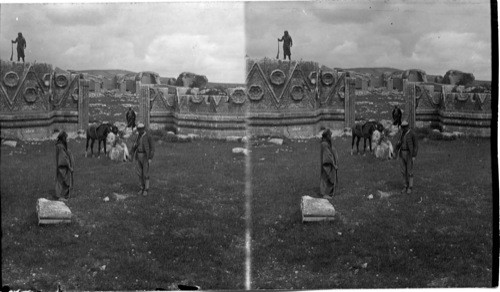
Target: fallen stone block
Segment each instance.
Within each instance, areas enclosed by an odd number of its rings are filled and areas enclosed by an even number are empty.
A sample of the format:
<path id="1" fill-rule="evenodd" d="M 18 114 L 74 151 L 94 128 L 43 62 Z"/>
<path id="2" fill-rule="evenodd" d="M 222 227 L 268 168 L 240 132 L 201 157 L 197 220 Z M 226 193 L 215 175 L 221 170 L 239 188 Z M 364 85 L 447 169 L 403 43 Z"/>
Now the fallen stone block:
<path id="1" fill-rule="evenodd" d="M 52 224 L 69 223 L 71 222 L 72 214 L 68 206 L 64 202 L 60 201 L 56 201 L 48 200 L 44 198 L 39 198 L 37 202 L 37 207 L 38 223 L 39 225 L 44 224 Z"/>
<path id="2" fill-rule="evenodd" d="M 336 212 L 333 206 L 327 199 L 319 198 L 315 198 L 308 196 L 302 196 L 301 206 L 302 212 L 302 222 L 326 221 L 330 221 L 334 220 L 334 215 L 335 217 Z"/>
<path id="3" fill-rule="evenodd" d="M 2 144 L 8 146 L 12 147 L 16 147 L 17 143 L 17 141 L 11 140 L 7 140 L 3 142 L 2 143 Z"/>
<path id="4" fill-rule="evenodd" d="M 230 136 L 226 137 L 226 142 L 239 142 L 241 138 L 237 136 Z"/>
<path id="5" fill-rule="evenodd" d="M 282 145 L 283 143 L 283 139 L 277 138 L 273 138 L 269 140 L 269 142 L 277 145 Z"/>
<path id="6" fill-rule="evenodd" d="M 241 153 L 245 155 L 248 155 L 249 154 L 249 150 L 244 148 L 238 147 L 235 148 L 234 149 L 233 147 L 232 152 L 236 154 Z"/>
<path id="7" fill-rule="evenodd" d="M 177 137 L 178 142 L 189 142 L 193 139 L 190 136 L 182 134 L 178 134 Z"/>
<path id="8" fill-rule="evenodd" d="M 244 143 L 248 143 L 250 139 L 249 138 L 248 136 L 245 136 L 241 138 L 241 142 Z"/>

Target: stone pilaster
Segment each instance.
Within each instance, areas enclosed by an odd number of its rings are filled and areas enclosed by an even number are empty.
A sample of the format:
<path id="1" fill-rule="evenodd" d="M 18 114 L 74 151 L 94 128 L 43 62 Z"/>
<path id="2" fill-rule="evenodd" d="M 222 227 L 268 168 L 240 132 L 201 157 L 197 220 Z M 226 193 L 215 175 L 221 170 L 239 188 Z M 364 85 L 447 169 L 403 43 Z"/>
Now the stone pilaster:
<path id="1" fill-rule="evenodd" d="M 416 116 L 415 109 L 415 83 L 411 82 L 409 82 L 405 79 L 403 83 L 404 93 L 405 106 L 404 110 L 403 119 L 408 121 L 410 127 L 413 128 L 415 127 Z"/>
<path id="2" fill-rule="evenodd" d="M 354 125 L 355 121 L 355 85 L 356 87 L 355 81 L 356 83 L 355 78 L 345 77 L 344 81 L 345 83 L 344 90 L 345 90 L 344 94 L 345 98 L 344 103 L 345 125 L 346 129 L 347 127 L 351 127 Z"/>
<path id="3" fill-rule="evenodd" d="M 150 124 L 150 95 L 149 86 L 147 85 L 143 85 L 139 82 L 137 82 L 138 87 L 139 99 L 140 100 L 139 113 L 138 122 L 143 122 L 147 129 L 148 128 Z"/>
<path id="4" fill-rule="evenodd" d="M 80 79 L 78 81 L 78 96 L 79 94 L 78 101 L 78 130 L 86 130 L 88 126 L 89 122 L 89 90 L 90 80 Z"/>

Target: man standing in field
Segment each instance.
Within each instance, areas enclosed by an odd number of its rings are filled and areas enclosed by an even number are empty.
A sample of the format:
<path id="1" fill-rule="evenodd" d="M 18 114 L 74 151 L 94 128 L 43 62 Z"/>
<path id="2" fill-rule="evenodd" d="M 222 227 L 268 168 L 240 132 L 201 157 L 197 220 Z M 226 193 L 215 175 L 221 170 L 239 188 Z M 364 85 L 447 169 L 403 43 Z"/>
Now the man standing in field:
<path id="1" fill-rule="evenodd" d="M 25 60 L 25 55 L 24 51 L 27 46 L 25 38 L 23 37 L 21 32 L 19 32 L 17 37 L 16 40 L 12 40 L 12 43 L 17 43 L 17 49 L 18 63 L 22 57 L 22 59 L 24 64 Z"/>
<path id="2" fill-rule="evenodd" d="M 73 181 L 74 161 L 72 155 L 69 150 L 67 144 L 67 134 L 64 130 L 57 136 L 56 147 L 56 175 L 55 194 L 55 198 L 60 201 L 66 201 L 69 199 L 69 195 L 70 189 L 73 185 Z"/>
<path id="3" fill-rule="evenodd" d="M 293 44 L 292 38 L 291 37 L 288 33 L 288 31 L 284 31 L 284 34 L 281 39 L 278 39 L 279 42 L 283 41 L 284 60 L 286 60 L 286 56 L 288 56 L 289 60 L 291 60 L 291 50 L 290 50 Z"/>
<path id="4" fill-rule="evenodd" d="M 398 129 L 401 125 L 402 121 L 401 122 L 402 116 L 402 110 L 397 106 L 399 105 L 395 105 L 393 111 L 392 110 L 393 125 L 399 126 L 398 127 Z"/>
<path id="5" fill-rule="evenodd" d="M 132 128 L 132 130 L 135 126 L 136 115 L 135 110 L 134 112 L 130 106 L 126 114 L 127 127 Z"/>
<path id="6" fill-rule="evenodd" d="M 137 194 L 140 195 L 147 196 L 149 188 L 149 167 L 151 162 L 154 155 L 155 148 L 153 139 L 145 130 L 145 125 L 141 123 L 137 124 L 138 136 L 131 150 L 132 156 L 132 162 L 135 158 L 137 161 L 136 168 L 136 172 L 139 177 L 141 189 Z"/>
<path id="7" fill-rule="evenodd" d="M 418 149 L 418 145 L 417 138 L 413 130 L 410 129 L 407 121 L 403 121 L 401 125 L 401 134 L 396 145 L 396 152 L 400 158 L 401 164 L 401 172 L 404 178 L 405 182 L 405 186 L 401 193 L 407 193 L 408 195 L 412 193 L 413 181 L 413 167 L 415 159 L 417 155 Z"/>
<path id="8" fill-rule="evenodd" d="M 336 149 L 333 145 L 332 138 L 332 132 L 328 129 L 323 132 L 322 137 L 321 143 L 320 158 L 321 165 L 320 178 L 320 193 L 322 197 L 328 199 L 332 199 L 336 188 L 338 183 L 337 171 L 338 169 L 338 157 Z"/>

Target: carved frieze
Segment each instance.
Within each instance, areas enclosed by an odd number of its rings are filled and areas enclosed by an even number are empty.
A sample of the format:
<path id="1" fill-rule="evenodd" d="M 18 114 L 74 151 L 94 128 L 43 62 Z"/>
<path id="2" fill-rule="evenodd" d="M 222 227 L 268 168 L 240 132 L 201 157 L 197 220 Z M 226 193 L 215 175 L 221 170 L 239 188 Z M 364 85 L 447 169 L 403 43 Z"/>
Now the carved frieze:
<path id="1" fill-rule="evenodd" d="M 335 77 L 333 73 L 331 72 L 323 72 L 321 76 L 322 83 L 327 86 L 331 86 L 335 81 Z"/>
<path id="2" fill-rule="evenodd" d="M 38 94 L 38 90 L 34 87 L 26 87 L 24 91 L 24 98 L 26 102 L 30 104 L 35 102 L 37 99 Z"/>

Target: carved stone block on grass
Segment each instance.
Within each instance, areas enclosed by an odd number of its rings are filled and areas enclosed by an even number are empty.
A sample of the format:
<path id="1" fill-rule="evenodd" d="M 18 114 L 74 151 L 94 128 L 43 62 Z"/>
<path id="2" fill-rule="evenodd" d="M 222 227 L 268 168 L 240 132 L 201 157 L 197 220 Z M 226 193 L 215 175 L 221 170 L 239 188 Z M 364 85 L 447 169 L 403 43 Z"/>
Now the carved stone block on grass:
<path id="1" fill-rule="evenodd" d="M 52 224 L 69 223 L 71 222 L 72 214 L 68 206 L 64 202 L 60 201 L 56 201 L 48 200 L 43 198 L 39 198 L 37 202 L 37 207 L 38 223 L 39 225 L 44 224 Z"/>
<path id="2" fill-rule="evenodd" d="M 334 220 L 335 213 L 336 213 L 334 208 L 332 204 L 326 199 L 320 198 L 315 198 L 308 196 L 303 196 L 301 201 L 302 217 L 302 222 L 326 221 L 330 221 Z"/>

